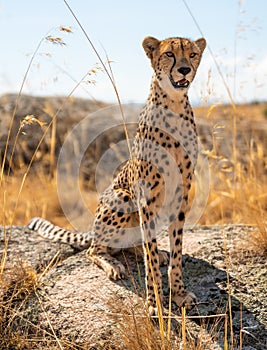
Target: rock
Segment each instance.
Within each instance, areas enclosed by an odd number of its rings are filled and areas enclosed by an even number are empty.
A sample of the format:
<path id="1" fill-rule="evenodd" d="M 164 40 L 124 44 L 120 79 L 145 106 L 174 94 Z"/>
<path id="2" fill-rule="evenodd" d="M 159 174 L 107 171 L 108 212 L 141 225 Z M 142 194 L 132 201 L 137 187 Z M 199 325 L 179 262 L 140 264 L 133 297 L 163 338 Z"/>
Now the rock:
<path id="1" fill-rule="evenodd" d="M 13 322 L 17 329 L 25 327 L 30 321 L 32 325 L 38 325 L 39 331 L 45 333 L 51 347 L 58 341 L 65 346 L 80 346 L 90 349 L 103 349 L 108 348 L 127 349 L 127 339 L 135 342 L 140 331 L 151 332 L 151 338 L 160 339 L 159 329 L 156 325 L 150 328 L 144 305 L 144 268 L 142 263 L 136 261 L 135 255 L 125 257 L 122 253 L 117 257 L 127 268 L 130 276 L 123 281 L 113 282 L 107 279 L 104 272 L 87 259 L 84 251 L 78 253 L 68 246 L 46 241 L 23 227 L 13 227 L 5 231 L 1 230 L 2 254 L 4 250 L 5 235 L 9 238 L 6 266 L 12 274 L 13 265 L 27 264 L 37 272 L 37 285 L 27 296 Z M 197 343 L 202 338 L 212 340 L 213 344 L 206 347 L 212 349 L 223 347 L 225 319 L 227 316 L 229 324 L 228 288 L 231 292 L 232 320 L 235 346 L 238 347 L 241 327 L 242 331 L 243 348 L 261 350 L 267 347 L 266 315 L 267 309 L 265 272 L 266 266 L 266 258 L 247 260 L 245 264 L 239 264 L 235 255 L 229 267 L 230 285 L 227 285 L 227 272 L 222 268 L 214 267 L 212 263 L 219 254 L 223 238 L 218 236 L 219 228 L 215 226 L 203 231 L 198 227 L 185 233 L 184 238 L 185 254 L 183 258 L 184 268 L 184 279 L 188 289 L 194 291 L 198 299 L 197 307 L 187 314 L 188 330 Z M 177 321 L 177 325 L 172 327 L 172 342 L 179 343 L 180 326 L 181 322 Z M 190 242 L 199 232 L 203 233 L 202 239 L 198 239 L 197 249 L 192 254 Z M 164 292 L 168 297 L 167 266 L 162 268 Z M 238 240 L 246 233 L 246 229 L 238 227 Z M 235 226 L 231 225 L 229 240 L 235 235 Z M 174 306 L 173 313 L 179 315 L 178 309 Z M 257 289 L 256 297 L 250 296 Z M 189 247 L 190 255 L 185 251 Z M 229 335 L 229 345 L 231 345 L 231 340 Z"/>

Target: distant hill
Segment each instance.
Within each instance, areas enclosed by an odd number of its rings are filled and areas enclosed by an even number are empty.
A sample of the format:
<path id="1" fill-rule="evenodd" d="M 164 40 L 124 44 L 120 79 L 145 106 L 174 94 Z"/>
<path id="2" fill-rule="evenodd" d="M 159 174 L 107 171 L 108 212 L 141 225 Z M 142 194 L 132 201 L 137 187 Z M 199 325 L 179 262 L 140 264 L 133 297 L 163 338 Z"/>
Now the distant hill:
<path id="1" fill-rule="evenodd" d="M 77 144 L 88 142 L 85 154 L 81 171 L 89 186 L 94 186 L 94 176 L 97 163 L 106 150 L 125 139 L 125 131 L 122 124 L 122 116 L 118 106 L 112 106 L 100 101 L 76 98 L 54 97 L 38 97 L 22 95 L 19 100 L 11 130 L 5 168 L 14 171 L 23 167 L 29 163 L 37 147 L 33 168 L 40 167 L 46 171 L 56 166 L 58 156 L 67 135 L 81 122 L 78 135 L 76 132 Z M 250 142 L 252 147 L 256 147 L 257 143 L 263 144 L 264 153 L 267 148 L 267 103 L 256 103 L 252 104 L 235 106 L 235 112 L 231 105 L 216 105 L 194 108 L 197 124 L 199 138 L 205 150 L 213 150 L 214 136 L 216 140 L 216 146 L 220 151 L 221 156 L 230 160 L 233 146 L 233 122 L 236 122 L 236 141 L 240 150 L 245 149 Z M 0 156 L 2 162 L 13 112 L 15 108 L 17 96 L 13 94 L 7 94 L 0 97 Z M 128 124 L 129 138 L 133 137 L 136 129 L 136 123 L 140 109 L 140 105 L 129 104 L 123 106 L 125 117 Z M 116 157 L 127 158 L 129 153 L 125 142 L 116 148 Z M 47 131 L 42 143 L 38 146 L 39 142 L 53 117 L 54 121 Z M 241 153 L 242 157 L 246 158 L 246 152 Z M 70 153 L 70 157 L 76 156 Z M 115 158 L 110 160 L 116 162 Z"/>

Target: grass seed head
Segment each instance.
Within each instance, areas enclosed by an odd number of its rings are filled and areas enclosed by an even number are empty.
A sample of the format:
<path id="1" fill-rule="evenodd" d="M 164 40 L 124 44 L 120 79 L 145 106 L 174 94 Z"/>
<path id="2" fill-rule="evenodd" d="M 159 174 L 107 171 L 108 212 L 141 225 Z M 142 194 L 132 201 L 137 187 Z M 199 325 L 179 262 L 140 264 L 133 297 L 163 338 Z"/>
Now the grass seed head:
<path id="1" fill-rule="evenodd" d="M 55 37 L 51 35 L 47 36 L 46 39 L 47 41 L 52 43 L 53 44 L 63 46 L 67 45 L 66 44 L 61 37 Z"/>

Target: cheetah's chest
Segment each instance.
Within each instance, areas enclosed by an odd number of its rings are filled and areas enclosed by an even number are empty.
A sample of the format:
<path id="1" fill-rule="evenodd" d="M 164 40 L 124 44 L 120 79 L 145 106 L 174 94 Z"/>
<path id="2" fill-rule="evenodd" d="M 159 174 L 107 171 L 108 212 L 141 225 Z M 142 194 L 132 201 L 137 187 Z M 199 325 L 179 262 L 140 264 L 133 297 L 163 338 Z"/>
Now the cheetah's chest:
<path id="1" fill-rule="evenodd" d="M 182 168 L 184 163 L 188 163 L 183 160 L 186 154 L 188 156 L 194 168 L 196 164 L 198 151 L 197 133 L 193 117 L 193 113 L 190 113 L 191 110 L 183 113 L 174 113 L 168 109 L 164 109 L 158 106 L 152 106 L 152 107 L 144 109 L 140 116 L 138 132 L 134 142 L 133 153 L 136 157 L 160 166 L 160 160 L 169 158 L 171 156 Z M 169 164 L 167 159 L 161 164 L 165 167 Z"/>

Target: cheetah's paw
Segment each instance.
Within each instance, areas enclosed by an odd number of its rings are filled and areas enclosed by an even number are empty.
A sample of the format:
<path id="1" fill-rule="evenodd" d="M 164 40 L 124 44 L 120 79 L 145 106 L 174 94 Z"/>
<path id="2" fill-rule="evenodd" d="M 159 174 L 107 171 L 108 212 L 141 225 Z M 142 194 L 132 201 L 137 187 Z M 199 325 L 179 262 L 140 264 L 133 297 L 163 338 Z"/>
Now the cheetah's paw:
<path id="1" fill-rule="evenodd" d="M 164 250 L 159 250 L 158 254 L 159 256 L 159 265 L 161 266 L 165 266 L 169 265 L 170 256 L 169 252 L 168 252 Z"/>
<path id="2" fill-rule="evenodd" d="M 184 293 L 180 295 L 176 295 L 172 297 L 172 301 L 175 302 L 176 305 L 180 307 L 186 307 L 187 309 L 191 309 L 195 304 L 197 300 L 197 299 L 194 293 L 190 292 L 184 292 Z"/>
<path id="3" fill-rule="evenodd" d="M 111 265 L 107 268 L 106 273 L 109 279 L 114 280 L 118 280 L 122 279 L 126 276 L 126 272 L 125 267 L 120 263 L 115 264 L 117 265 Z"/>
<path id="4" fill-rule="evenodd" d="M 154 316 L 159 317 L 159 315 L 168 315 L 168 310 L 166 309 L 162 306 L 160 306 L 160 309 L 162 310 L 159 311 L 158 307 L 151 305 L 147 305 L 147 308 L 148 314 L 151 318 L 152 317 Z"/>

